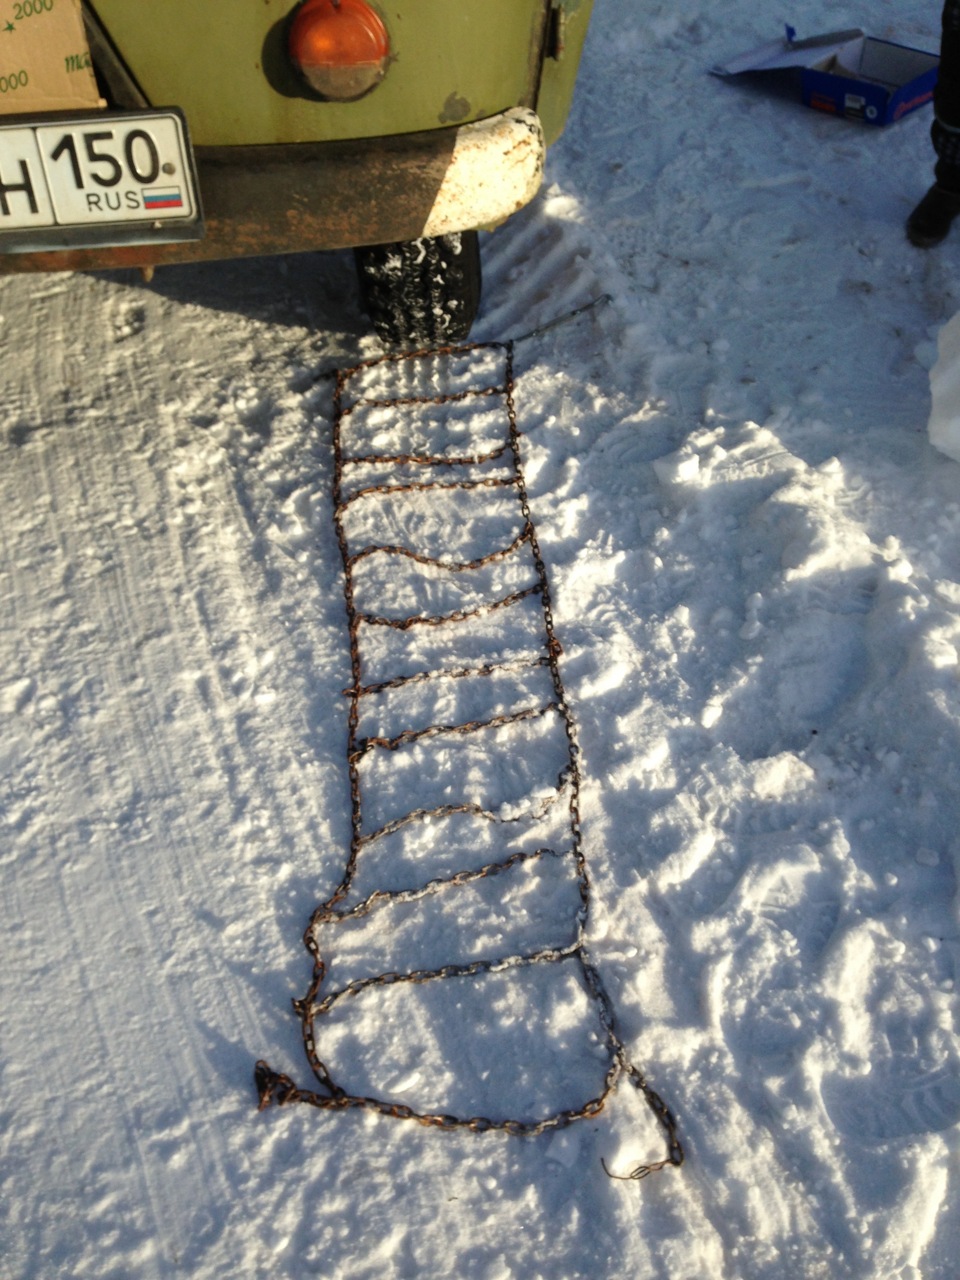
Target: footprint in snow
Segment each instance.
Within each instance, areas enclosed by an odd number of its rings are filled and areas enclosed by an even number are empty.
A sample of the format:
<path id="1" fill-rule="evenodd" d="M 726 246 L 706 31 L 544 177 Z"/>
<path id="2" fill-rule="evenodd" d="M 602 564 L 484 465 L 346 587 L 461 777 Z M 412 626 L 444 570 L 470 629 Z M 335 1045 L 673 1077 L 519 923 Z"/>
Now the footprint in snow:
<path id="1" fill-rule="evenodd" d="M 821 1088 L 821 1096 L 830 1119 L 841 1134 L 867 1142 L 880 1142 L 919 1134 L 946 1130 L 960 1121 L 960 1064 L 945 1064 L 932 1071 L 922 1072 L 911 1059 L 892 1058 L 875 1064 L 867 1075 L 848 1078 L 835 1074 L 824 1079 Z"/>
<path id="2" fill-rule="evenodd" d="M 796 939 L 800 955 L 808 961 L 818 958 L 825 949 L 833 933 L 839 917 L 840 899 L 828 873 L 803 866 L 784 864 L 761 881 L 762 891 L 756 908 L 761 916 L 779 929 Z"/>
<path id="3" fill-rule="evenodd" d="M 829 870 L 820 865 L 816 852 L 800 845 L 791 856 L 747 874 L 731 904 L 746 926 L 725 967 L 720 1002 L 725 1037 L 734 1050 L 753 1062 L 784 1063 L 803 1051 L 819 1031 L 822 1011 L 820 999 L 812 997 L 807 979 L 811 971 L 815 972 L 834 932 L 840 910 L 840 898 Z"/>

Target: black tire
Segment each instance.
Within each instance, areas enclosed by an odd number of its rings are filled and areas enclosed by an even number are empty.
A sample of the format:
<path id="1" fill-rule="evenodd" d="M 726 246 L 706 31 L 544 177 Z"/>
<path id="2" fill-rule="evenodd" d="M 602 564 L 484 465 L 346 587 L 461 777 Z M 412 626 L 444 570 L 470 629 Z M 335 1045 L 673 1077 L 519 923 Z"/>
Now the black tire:
<path id="1" fill-rule="evenodd" d="M 467 338 L 479 307 L 481 291 L 481 271 L 478 232 L 468 231 L 439 237 L 357 248 L 355 258 L 362 302 L 379 338 L 387 346 L 410 350 L 460 343 Z"/>

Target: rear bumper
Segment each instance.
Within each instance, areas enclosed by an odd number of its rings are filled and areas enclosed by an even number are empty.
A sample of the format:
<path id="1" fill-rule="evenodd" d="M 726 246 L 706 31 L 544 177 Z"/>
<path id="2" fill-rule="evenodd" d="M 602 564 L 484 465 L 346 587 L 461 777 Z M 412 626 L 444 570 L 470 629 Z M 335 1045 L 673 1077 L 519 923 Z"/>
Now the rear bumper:
<path id="1" fill-rule="evenodd" d="M 530 201 L 542 181 L 545 146 L 538 116 L 527 108 L 514 108 L 491 118 L 456 128 L 400 136 L 327 143 L 195 149 L 206 230 L 205 238 L 195 242 L 148 245 L 104 246 L 0 255 L 0 274 L 142 266 L 350 247 L 414 239 L 498 224 Z"/>

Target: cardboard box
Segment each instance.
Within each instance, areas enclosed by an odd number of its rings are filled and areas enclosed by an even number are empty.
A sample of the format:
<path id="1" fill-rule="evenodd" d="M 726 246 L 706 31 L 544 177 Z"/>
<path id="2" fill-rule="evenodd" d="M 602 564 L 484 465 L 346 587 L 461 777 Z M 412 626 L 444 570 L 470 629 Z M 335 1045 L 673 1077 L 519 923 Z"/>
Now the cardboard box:
<path id="1" fill-rule="evenodd" d="M 98 92 L 82 18 L 80 0 L 0 0 L 0 115 L 71 110 L 91 110 L 105 105 Z"/>
<path id="2" fill-rule="evenodd" d="M 939 63 L 938 55 L 865 35 L 859 28 L 798 40 L 792 27 L 786 27 L 786 37 L 711 69 L 713 74 L 726 78 L 742 77 L 781 93 L 786 91 L 814 109 L 876 125 L 886 125 L 932 101 Z"/>

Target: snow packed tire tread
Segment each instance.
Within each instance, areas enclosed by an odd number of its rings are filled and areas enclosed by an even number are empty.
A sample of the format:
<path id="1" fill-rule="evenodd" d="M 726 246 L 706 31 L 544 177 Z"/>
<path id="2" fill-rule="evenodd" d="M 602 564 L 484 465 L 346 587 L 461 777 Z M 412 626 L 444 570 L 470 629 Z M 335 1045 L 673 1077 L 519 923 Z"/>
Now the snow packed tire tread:
<path id="1" fill-rule="evenodd" d="M 389 347 L 411 350 L 460 342 L 467 338 L 480 305 L 481 273 L 478 232 L 469 231 L 447 235 L 355 249 L 355 258 L 362 302 L 380 340 Z"/>

